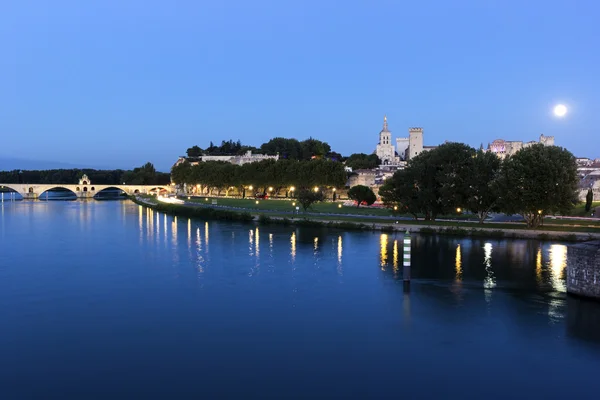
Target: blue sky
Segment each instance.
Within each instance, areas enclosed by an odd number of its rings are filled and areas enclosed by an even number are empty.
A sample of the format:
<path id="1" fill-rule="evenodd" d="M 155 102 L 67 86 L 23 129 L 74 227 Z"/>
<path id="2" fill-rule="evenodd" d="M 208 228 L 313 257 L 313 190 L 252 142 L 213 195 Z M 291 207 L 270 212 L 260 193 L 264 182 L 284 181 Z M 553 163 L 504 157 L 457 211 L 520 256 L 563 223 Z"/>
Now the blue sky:
<path id="1" fill-rule="evenodd" d="M 593 1 L 432 0 L 412 1 L 274 1 L 124 1 L 29 1 L 9 0 L 0 6 L 0 157 L 14 157 L 127 168 L 150 161 L 165 171 L 189 147 L 232 138 L 256 146 L 274 136 L 302 138 L 312 136 L 329 142 L 334 149 L 345 154 L 374 151 L 385 113 L 394 136 L 405 136 L 409 126 L 423 126 L 426 146 L 438 144 L 445 140 L 460 141 L 476 146 L 498 139 L 535 141 L 541 133 L 556 136 L 556 142 L 579 156 L 600 157 L 598 130 L 600 123 L 600 3 Z M 560 120 L 552 116 L 551 109 L 558 102 L 568 104 L 570 114 Z"/>

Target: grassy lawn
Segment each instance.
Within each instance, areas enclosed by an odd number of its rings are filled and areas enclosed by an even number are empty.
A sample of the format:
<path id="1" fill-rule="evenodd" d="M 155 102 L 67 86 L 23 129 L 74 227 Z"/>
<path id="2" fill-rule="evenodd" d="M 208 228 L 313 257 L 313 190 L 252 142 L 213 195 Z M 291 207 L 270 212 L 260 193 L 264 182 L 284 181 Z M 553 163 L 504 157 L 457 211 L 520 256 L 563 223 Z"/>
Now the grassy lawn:
<path id="1" fill-rule="evenodd" d="M 590 217 L 591 211 L 586 213 L 585 208 L 585 203 L 580 203 L 575 206 L 570 214 L 570 216 L 586 217 Z M 592 209 L 596 208 L 596 214 L 597 216 L 600 211 L 600 202 L 593 202 L 591 207 Z"/>
<path id="2" fill-rule="evenodd" d="M 567 219 L 559 219 L 545 218 L 544 225 L 560 225 L 579 226 L 583 226 L 600 227 L 600 220 L 589 220 Z"/>
<path id="3" fill-rule="evenodd" d="M 298 205 L 300 208 L 300 214 L 304 211 L 299 203 L 294 204 L 294 200 L 273 200 L 271 199 L 263 200 L 231 198 L 193 197 L 189 198 L 181 197 L 187 201 L 210 205 L 213 199 L 217 199 L 217 205 L 232 207 L 244 208 L 251 212 L 263 210 L 278 211 L 294 211 Z M 360 216 L 394 216 L 392 210 L 381 208 L 354 207 L 344 206 L 340 207 L 341 203 L 326 202 L 322 202 L 313 205 L 307 212 L 314 213 L 343 214 L 348 214 Z M 454 216 L 440 217 L 442 219 L 453 219 L 462 220 L 473 219 L 473 216 L 463 215 L 452 215 Z M 410 217 L 410 215 L 403 215 Z"/>
<path id="4" fill-rule="evenodd" d="M 243 208 L 252 211 L 266 210 L 281 211 L 294 211 L 298 205 L 302 213 L 302 206 L 298 203 L 294 204 L 294 200 L 271 200 L 273 199 L 262 200 L 231 198 L 210 198 L 212 197 L 201 198 L 191 197 L 188 201 L 210 205 L 213 199 L 217 199 L 217 204 L 223 206 Z M 391 216 L 392 212 L 387 209 L 383 209 L 348 207 L 343 206 L 339 208 L 340 203 L 324 202 L 315 204 L 307 211 L 318 213 L 328 213 L 345 214 L 362 215 L 385 216 Z"/>

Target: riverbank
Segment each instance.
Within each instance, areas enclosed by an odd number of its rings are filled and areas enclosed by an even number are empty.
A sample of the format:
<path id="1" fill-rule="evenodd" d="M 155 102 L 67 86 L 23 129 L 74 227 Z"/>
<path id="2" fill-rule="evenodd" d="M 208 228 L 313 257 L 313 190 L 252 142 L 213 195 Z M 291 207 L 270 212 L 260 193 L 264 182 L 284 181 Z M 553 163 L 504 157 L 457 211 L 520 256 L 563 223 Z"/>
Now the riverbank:
<path id="1" fill-rule="evenodd" d="M 168 214 L 194 218 L 248 222 L 253 222 L 264 225 L 273 224 L 319 227 L 347 230 L 371 230 L 389 233 L 410 231 L 414 233 L 466 237 L 511 238 L 517 238 L 577 242 L 600 239 L 600 232 L 579 231 L 575 228 L 571 229 L 567 226 L 557 226 L 552 229 L 543 229 L 529 230 L 503 226 L 482 226 L 474 227 L 469 224 L 458 221 L 448 224 L 418 223 L 421 221 L 388 221 L 366 222 L 357 217 L 355 222 L 347 217 L 341 219 L 330 216 L 322 219 L 301 217 L 269 216 L 259 212 L 237 211 L 219 209 L 205 205 L 201 206 L 196 204 L 183 201 L 177 204 L 164 202 L 152 197 L 133 196 L 129 198 L 137 204 Z"/>

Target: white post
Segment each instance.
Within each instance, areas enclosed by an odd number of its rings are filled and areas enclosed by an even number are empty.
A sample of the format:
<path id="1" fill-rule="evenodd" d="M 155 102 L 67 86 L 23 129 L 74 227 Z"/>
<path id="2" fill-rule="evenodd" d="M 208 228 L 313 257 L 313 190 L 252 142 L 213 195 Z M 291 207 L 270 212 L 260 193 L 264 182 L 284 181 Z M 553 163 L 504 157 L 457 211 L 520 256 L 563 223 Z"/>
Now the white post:
<path id="1" fill-rule="evenodd" d="M 411 270 L 410 272 L 411 264 L 411 237 L 408 229 L 405 234 L 404 240 L 403 253 L 403 279 L 406 284 L 410 282 L 411 276 Z"/>

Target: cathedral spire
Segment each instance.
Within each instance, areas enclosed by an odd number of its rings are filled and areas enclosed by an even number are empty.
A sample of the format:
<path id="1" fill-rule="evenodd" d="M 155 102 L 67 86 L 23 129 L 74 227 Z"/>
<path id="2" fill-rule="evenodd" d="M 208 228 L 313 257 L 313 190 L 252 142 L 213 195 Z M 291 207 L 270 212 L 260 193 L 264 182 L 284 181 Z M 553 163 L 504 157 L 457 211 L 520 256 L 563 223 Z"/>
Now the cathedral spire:
<path id="1" fill-rule="evenodd" d="M 387 132 L 388 131 L 387 116 L 385 115 L 384 114 L 383 130 Z"/>

